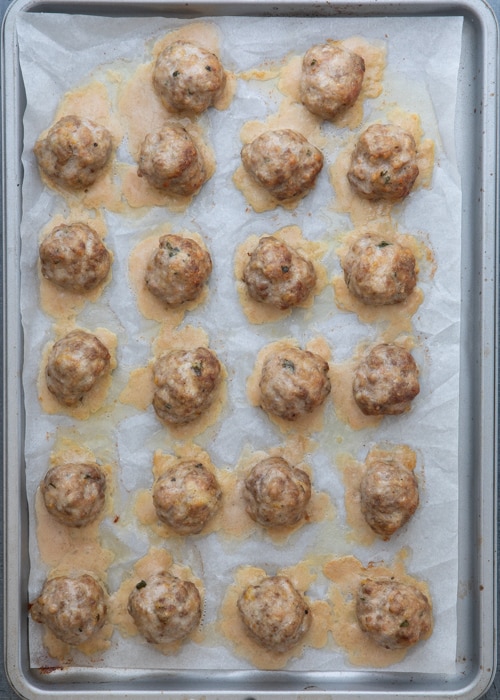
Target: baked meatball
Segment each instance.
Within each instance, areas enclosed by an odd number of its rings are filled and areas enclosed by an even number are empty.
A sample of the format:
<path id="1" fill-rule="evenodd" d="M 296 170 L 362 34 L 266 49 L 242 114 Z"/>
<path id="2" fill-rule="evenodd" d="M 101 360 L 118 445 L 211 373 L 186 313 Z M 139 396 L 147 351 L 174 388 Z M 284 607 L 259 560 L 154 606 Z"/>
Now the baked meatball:
<path id="1" fill-rule="evenodd" d="M 200 532 L 219 507 L 222 496 L 221 490 L 215 475 L 201 463 L 194 461 L 184 461 L 169 469 L 157 479 L 153 487 L 153 501 L 157 516 L 160 520 L 168 525 L 179 534 L 184 535 L 196 534 Z"/>
<path id="2" fill-rule="evenodd" d="M 177 306 L 197 298 L 201 293 L 205 284 L 209 277 L 212 270 L 212 263 L 210 254 L 193 239 L 171 234 L 166 234 L 159 239 L 159 244 L 148 263 L 145 276 L 145 283 L 150 292 L 168 306 Z"/>
<path id="3" fill-rule="evenodd" d="M 252 468 L 244 483 L 244 496 L 246 503 L 246 509 L 251 518 L 264 527 L 289 526 L 295 524 L 303 517 L 311 496 L 311 485 L 309 477 L 303 470 L 291 466 L 287 461 L 280 457 L 271 457 L 261 461 Z"/>
<path id="4" fill-rule="evenodd" d="M 154 365 L 154 383 L 156 388 L 154 393 L 153 402 L 154 409 L 159 418 L 167 423 L 184 424 L 194 420 L 209 408 L 213 401 L 218 387 L 221 371 L 221 366 L 214 352 L 204 347 L 200 347 L 194 350 L 173 350 L 162 355 L 157 359 Z"/>
<path id="5" fill-rule="evenodd" d="M 288 651 L 302 639 L 310 627 L 312 617 L 311 612 L 304 598 L 294 587 L 288 578 L 284 576 L 265 577 L 259 584 L 248 586 L 242 593 L 237 601 L 237 605 L 242 621 L 249 636 L 258 644 L 268 650 L 278 652 Z"/>
<path id="6" fill-rule="evenodd" d="M 49 354 L 46 369 L 46 382 L 49 390 L 61 404 L 69 407 L 73 406 L 83 399 L 101 377 L 110 370 L 110 353 L 104 344 L 94 335 L 82 330 L 78 329 L 72 331 L 55 343 Z"/>
<path id="7" fill-rule="evenodd" d="M 427 637 L 432 629 L 432 610 L 428 599 L 417 587 L 388 578 L 373 579 L 364 580 L 359 587 L 356 598 L 356 614 L 360 627 L 373 641 L 387 649 L 406 648 L 417 643 L 421 639 Z"/>
<path id="8" fill-rule="evenodd" d="M 419 173 L 415 140 L 412 135 L 395 125 L 374 124 L 366 129 L 361 135 L 353 152 L 347 176 L 352 188 L 363 198 L 371 200 L 400 200 L 408 195 Z"/>
<path id="9" fill-rule="evenodd" d="M 128 599 L 127 609 L 140 633 L 150 643 L 157 644 L 168 643 L 183 639 L 198 627 L 201 619 L 202 608 L 200 594 L 195 584 L 189 581 L 180 579 L 163 570 L 153 575 L 146 580 L 142 580 L 136 584 Z"/>
<path id="10" fill-rule="evenodd" d="M 34 152 L 41 170 L 49 178 L 64 187 L 74 190 L 79 190 L 88 187 L 94 183 L 110 160 L 112 149 L 112 138 L 110 132 L 105 128 L 89 120 L 70 115 L 62 118 L 50 128 L 45 137 L 38 139 L 34 147 Z"/>
<path id="11" fill-rule="evenodd" d="M 39 255 L 41 263 L 41 272 L 44 277 L 61 288 L 79 293 L 83 293 L 94 289 L 105 280 L 108 275 L 111 265 L 111 255 L 98 234 L 90 227 L 83 223 L 63 224 L 55 227 L 42 241 L 39 247 Z"/>
<path id="12" fill-rule="evenodd" d="M 285 243 L 272 236 L 265 236 L 260 239 L 257 245 L 250 255 L 243 273 L 243 279 L 251 298 L 257 301 L 269 304 L 283 310 L 297 305 L 306 300 L 315 286 L 317 278 L 313 264 L 306 258 Z"/>
<path id="13" fill-rule="evenodd" d="M 100 583 L 92 575 L 84 574 L 76 577 L 59 576 L 46 581 L 39 597 L 31 604 L 30 613 L 33 620 L 46 625 L 58 639 L 69 645 L 78 645 L 85 642 L 104 625 L 107 613 L 107 597 Z"/>
<path id="14" fill-rule="evenodd" d="M 350 292 L 365 304 L 376 306 L 396 304 L 406 300 L 415 288 L 417 277 L 416 261 L 413 252 L 408 248 L 396 242 L 387 242 L 382 237 L 372 234 L 368 234 L 354 241 L 346 254 L 342 264 L 345 282 Z"/>
<path id="15" fill-rule="evenodd" d="M 419 501 L 418 483 L 413 470 L 409 469 L 403 465 L 395 462 L 377 461 L 369 466 L 362 478 L 360 486 L 360 498 L 361 510 L 366 521 L 372 530 L 386 539 L 390 538 L 393 533 L 407 523 L 418 507 Z"/>
<path id="16" fill-rule="evenodd" d="M 188 111 L 198 114 L 210 107 L 221 94 L 226 82 L 226 75 L 222 65 L 216 55 L 194 44 L 183 41 L 176 41 L 165 48 L 159 55 L 156 61 L 153 73 L 153 84 L 156 91 L 167 108 L 179 111 Z"/>
<path id="17" fill-rule="evenodd" d="M 244 168 L 256 182 L 264 188 L 275 198 L 280 201 L 292 199 L 305 194 L 314 186 L 317 177 L 323 166 L 323 155 L 317 148 L 310 143 L 301 134 L 289 129 L 268 130 L 242 148 L 241 155 Z"/>
<path id="18" fill-rule="evenodd" d="M 419 392 L 418 368 L 411 354 L 403 348 L 393 344 L 379 344 L 373 348 L 355 370 L 353 384 L 353 393 L 356 403 L 365 415 L 396 415 L 404 413 L 410 410 L 411 402 Z"/>
<path id="19" fill-rule="evenodd" d="M 354 104 L 360 94 L 365 71 L 365 64 L 362 57 L 334 42 L 329 42 L 311 47 L 304 55 L 300 83 L 300 99 L 309 111 L 325 119 L 333 119 L 341 112 Z"/>
<path id="20" fill-rule="evenodd" d="M 49 469 L 41 483 L 41 493 L 48 512 L 61 523 L 70 527 L 83 527 L 94 521 L 101 513 L 105 505 L 106 478 L 104 474 L 95 463 L 63 463 Z"/>
<path id="21" fill-rule="evenodd" d="M 261 405 L 264 410 L 279 417 L 291 421 L 313 411 L 322 404 L 330 393 L 331 387 L 329 376 L 329 364 L 317 354 L 294 347 L 290 347 L 271 354 L 265 361 L 263 367 L 259 385 L 261 394 Z"/>
<path id="22" fill-rule="evenodd" d="M 163 126 L 159 131 L 147 135 L 142 144 L 139 157 L 138 170 L 139 177 L 145 177 L 150 185 L 163 192 L 176 195 L 188 196 L 197 193 L 207 178 L 206 168 L 203 157 L 189 133 L 180 125 L 171 124 Z"/>

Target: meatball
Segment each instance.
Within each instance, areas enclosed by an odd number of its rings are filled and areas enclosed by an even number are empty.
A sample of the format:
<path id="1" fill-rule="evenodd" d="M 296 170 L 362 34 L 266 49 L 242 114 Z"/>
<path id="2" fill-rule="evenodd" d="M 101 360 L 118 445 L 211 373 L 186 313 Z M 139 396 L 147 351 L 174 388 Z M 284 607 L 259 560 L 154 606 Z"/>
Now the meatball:
<path id="1" fill-rule="evenodd" d="M 264 410 L 281 418 L 291 421 L 313 411 L 322 404 L 330 393 L 331 387 L 329 376 L 329 365 L 323 358 L 314 353 L 297 348 L 291 347 L 274 352 L 265 360 L 259 385 L 261 393 L 261 405 Z"/>
<path id="2" fill-rule="evenodd" d="M 243 273 L 243 279 L 251 298 L 257 301 L 269 304 L 283 310 L 297 305 L 306 300 L 315 286 L 317 278 L 313 264 L 306 258 L 285 243 L 271 236 L 265 236 L 260 239 L 257 246 L 250 255 Z"/>
<path id="3" fill-rule="evenodd" d="M 314 185 L 317 177 L 323 166 L 323 155 L 319 150 L 305 139 L 301 134 L 288 129 L 266 131 L 242 148 L 241 155 L 244 168 L 256 182 L 267 190 L 275 198 L 280 201 L 291 199 L 306 194 Z"/>
<path id="4" fill-rule="evenodd" d="M 334 42 L 328 42 L 311 47 L 306 53 L 303 59 L 300 83 L 300 99 L 309 111 L 325 119 L 332 119 L 344 110 L 354 104 L 360 93 L 365 71 L 365 64 L 362 57 Z"/>
<path id="5" fill-rule="evenodd" d="M 184 461 L 169 469 L 157 479 L 153 487 L 153 501 L 157 516 L 160 520 L 168 525 L 179 534 L 186 535 L 199 533 L 218 509 L 222 496 L 219 484 L 214 474 L 201 463 L 194 461 Z"/>
<path id="6" fill-rule="evenodd" d="M 46 369 L 46 382 L 49 390 L 61 404 L 70 407 L 81 401 L 103 375 L 110 370 L 110 353 L 104 344 L 94 335 L 85 331 L 77 329 L 69 333 L 55 343 L 49 354 Z"/>
<path id="7" fill-rule="evenodd" d="M 94 289 L 105 280 L 108 275 L 111 265 L 111 255 L 98 234 L 90 227 L 82 222 L 68 225 L 62 224 L 56 227 L 44 238 L 39 247 L 39 255 L 41 263 L 41 272 L 44 277 L 61 288 L 79 293 L 83 293 Z"/>
<path id="8" fill-rule="evenodd" d="M 105 128 L 89 120 L 70 115 L 62 118 L 50 128 L 45 137 L 38 139 L 34 147 L 34 152 L 41 170 L 49 178 L 64 187 L 74 190 L 79 190 L 88 187 L 94 183 L 110 160 L 112 149 L 112 138 L 110 132 Z"/>
<path id="9" fill-rule="evenodd" d="M 196 629 L 200 623 L 202 610 L 200 594 L 195 584 L 189 581 L 179 579 L 164 570 L 151 576 L 147 581 L 143 580 L 136 584 L 129 597 L 127 609 L 139 631 L 149 643 L 157 644 L 168 643 L 183 639 Z"/>
<path id="10" fill-rule="evenodd" d="M 248 586 L 242 593 L 237 601 L 237 605 L 242 621 L 249 636 L 262 647 L 271 651 L 282 652 L 288 651 L 302 639 L 310 627 L 312 617 L 311 612 L 304 598 L 294 587 L 288 578 L 284 576 L 265 577 L 259 584 Z"/>
<path id="11" fill-rule="evenodd" d="M 30 613 L 33 620 L 46 625 L 58 639 L 69 645 L 78 645 L 85 642 L 104 625 L 107 613 L 107 597 L 100 583 L 92 575 L 84 574 L 76 577 L 60 576 L 46 581 L 39 597 L 31 604 Z"/>
<path id="12" fill-rule="evenodd" d="M 416 145 L 413 136 L 397 126 L 376 124 L 369 127 L 361 135 L 352 155 L 350 167 L 347 174 L 349 182 L 358 195 L 368 200 L 400 200 L 408 195 L 419 173 L 417 162 Z"/>
<path id="13" fill-rule="evenodd" d="M 311 496 L 311 485 L 309 477 L 303 470 L 291 466 L 287 461 L 280 457 L 271 457 L 261 461 L 254 466 L 244 483 L 245 487 L 244 495 L 247 506 L 247 511 L 253 520 L 265 527 L 288 526 L 295 524 L 303 517 Z"/>
<path id="14" fill-rule="evenodd" d="M 176 41 L 165 48 L 159 55 L 156 61 L 153 74 L 153 84 L 156 91 L 167 108 L 179 111 L 188 111 L 198 114 L 204 111 L 213 104 L 223 91 L 226 83 L 226 75 L 222 65 L 216 55 L 200 47 L 186 41 Z"/>
<path id="15" fill-rule="evenodd" d="M 416 261 L 413 252 L 408 248 L 396 242 L 387 242 L 383 238 L 370 234 L 357 239 L 351 246 L 342 263 L 345 282 L 350 292 L 361 301 L 366 304 L 376 306 L 395 304 L 405 301 L 415 288 L 417 276 Z"/>
<path id="16" fill-rule="evenodd" d="M 379 344 L 373 348 L 354 372 L 353 389 L 354 400 L 365 415 L 399 415 L 410 410 L 411 402 L 420 391 L 417 366 L 411 354 L 401 347 L 391 344 Z"/>
<path id="17" fill-rule="evenodd" d="M 362 478 L 360 486 L 360 498 L 361 510 L 366 521 L 372 530 L 387 540 L 394 532 L 406 524 L 418 507 L 419 499 L 418 483 L 413 471 L 401 464 L 394 462 L 378 461 L 369 466 Z"/>
<path id="18" fill-rule="evenodd" d="M 157 248 L 148 263 L 145 276 L 145 283 L 150 292 L 168 306 L 176 306 L 195 299 L 200 295 L 212 269 L 211 255 L 193 239 L 172 234 L 168 234 L 161 237 Z"/>
<path id="19" fill-rule="evenodd" d="M 154 364 L 154 382 L 156 387 L 153 399 L 153 408 L 160 419 L 168 423 L 183 424 L 194 420 L 209 408 L 214 399 L 219 382 L 221 371 L 221 366 L 214 352 L 204 347 L 200 347 L 194 350 L 174 350 L 161 355 Z"/>
<path id="20" fill-rule="evenodd" d="M 419 589 L 412 585 L 400 582 L 391 578 L 381 578 L 374 580 L 369 579 L 362 582 L 357 593 L 356 602 L 356 614 L 360 627 L 373 641 L 387 649 L 406 648 L 417 643 L 421 639 L 427 637 L 432 629 L 432 615 L 431 606 L 428 599 Z"/>
<path id="21" fill-rule="evenodd" d="M 199 190 L 207 178 L 205 163 L 203 157 L 189 133 L 181 125 L 171 124 L 163 126 L 159 131 L 147 135 L 142 144 L 139 157 L 138 170 L 139 177 L 145 177 L 149 184 L 163 192 L 176 195 L 187 196 L 194 194 Z"/>
<path id="22" fill-rule="evenodd" d="M 94 463 L 63 463 L 49 469 L 41 483 L 41 492 L 46 507 L 49 513 L 60 522 L 69 527 L 83 527 L 94 521 L 101 514 L 105 503 L 106 481 L 104 473 Z"/>

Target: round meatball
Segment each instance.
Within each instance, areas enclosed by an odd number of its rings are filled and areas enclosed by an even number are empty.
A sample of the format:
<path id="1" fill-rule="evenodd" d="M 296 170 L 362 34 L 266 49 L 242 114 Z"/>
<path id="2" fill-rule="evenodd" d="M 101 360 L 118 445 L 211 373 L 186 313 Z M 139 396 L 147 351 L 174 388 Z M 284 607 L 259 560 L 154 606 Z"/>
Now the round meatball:
<path id="1" fill-rule="evenodd" d="M 195 584 L 189 581 L 180 579 L 163 570 L 136 584 L 129 597 L 127 609 L 140 633 L 149 643 L 158 644 L 174 642 L 185 638 L 198 627 L 201 619 L 202 608 L 200 594 Z"/>
<path id="2" fill-rule="evenodd" d="M 257 301 L 269 304 L 283 310 L 297 305 L 305 301 L 315 286 L 317 278 L 313 264 L 306 258 L 283 242 L 271 236 L 265 236 L 260 239 L 257 246 L 250 255 L 243 273 L 243 279 L 251 298 Z"/>
<path id="3" fill-rule="evenodd" d="M 285 652 L 294 646 L 304 637 L 310 626 L 312 617 L 311 612 L 304 598 L 294 587 L 288 578 L 284 576 L 274 576 L 263 579 L 259 584 L 248 586 L 242 593 L 237 601 L 237 605 L 242 621 L 249 636 L 258 644 L 268 650 L 278 652 Z"/>
<path id="4" fill-rule="evenodd" d="M 353 152 L 347 176 L 352 188 L 363 198 L 371 200 L 400 200 L 408 195 L 419 173 L 415 140 L 412 135 L 395 125 L 388 125 L 376 124 L 369 127 L 361 135 Z"/>
<path id="5" fill-rule="evenodd" d="M 77 329 L 69 333 L 55 343 L 49 354 L 46 369 L 46 383 L 49 390 L 61 404 L 70 407 L 78 403 L 95 385 L 102 376 L 110 370 L 110 353 L 104 344 L 94 335 L 85 331 Z"/>
<path id="6" fill-rule="evenodd" d="M 106 478 L 104 474 L 95 463 L 63 463 L 49 469 L 41 483 L 41 493 L 48 512 L 61 523 L 70 527 L 83 527 L 94 521 L 101 513 L 105 505 Z"/>
<path id="7" fill-rule="evenodd" d="M 295 524 L 304 517 L 305 511 L 311 497 L 311 485 L 309 477 L 303 470 L 291 466 L 287 461 L 280 457 L 271 457 L 261 461 L 253 467 L 250 473 L 245 480 L 244 496 L 247 506 L 247 511 L 253 520 L 265 527 L 288 526 Z"/>
<path id="8" fill-rule="evenodd" d="M 50 128 L 45 137 L 38 139 L 34 147 L 34 152 L 41 170 L 47 177 L 66 188 L 78 190 L 91 186 L 101 174 L 110 159 L 112 151 L 112 138 L 110 132 L 105 128 L 89 120 L 70 115 L 62 118 Z"/>
<path id="9" fill-rule="evenodd" d="M 203 157 L 189 133 L 181 125 L 171 124 L 162 127 L 159 131 L 148 134 L 145 138 L 140 151 L 138 167 L 138 177 L 145 177 L 150 185 L 163 192 L 176 195 L 187 196 L 194 194 L 199 190 L 207 178 L 205 163 Z"/>
<path id="10" fill-rule="evenodd" d="M 268 130 L 242 148 L 241 155 L 244 168 L 256 182 L 264 188 L 276 199 L 280 201 L 292 199 L 305 194 L 314 186 L 317 177 L 323 166 L 323 155 L 317 148 L 310 143 L 301 134 L 289 129 Z"/>
<path id="11" fill-rule="evenodd" d="M 300 99 L 309 111 L 325 119 L 332 119 L 346 109 L 354 104 L 360 93 L 365 71 L 365 64 L 362 57 L 334 42 L 329 42 L 311 47 L 304 55 L 300 83 Z"/>
<path id="12" fill-rule="evenodd" d="M 44 277 L 61 288 L 79 293 L 83 293 L 94 289 L 105 280 L 108 275 L 111 265 L 111 255 L 98 234 L 90 227 L 82 222 L 67 225 L 62 224 L 54 228 L 42 241 L 39 247 L 39 255 L 41 263 L 41 272 Z"/>
<path id="13" fill-rule="evenodd" d="M 204 111 L 213 104 L 223 91 L 226 83 L 226 75 L 222 65 L 216 55 L 202 48 L 191 43 L 179 40 L 166 47 L 159 55 L 154 66 L 153 77 L 153 84 L 156 91 L 167 108 L 179 111 L 188 111 L 198 114 Z"/>
<path id="14" fill-rule="evenodd" d="M 205 284 L 209 277 L 212 270 L 212 263 L 210 254 L 193 239 L 171 234 L 166 234 L 159 239 L 159 244 L 148 263 L 145 276 L 145 283 L 150 292 L 168 306 L 177 306 L 197 298 L 201 293 Z"/>
<path id="15" fill-rule="evenodd" d="M 342 263 L 345 282 L 350 292 L 365 304 L 376 306 L 396 304 L 405 301 L 415 288 L 417 277 L 417 267 L 415 257 L 411 250 L 396 242 L 387 242 L 383 238 L 370 234 L 358 239 L 351 245 Z"/>
<path id="16" fill-rule="evenodd" d="M 331 387 L 329 376 L 329 364 L 317 354 L 294 347 L 290 347 L 271 354 L 265 361 L 263 367 L 259 385 L 261 394 L 261 405 L 264 410 L 279 417 L 291 421 L 313 411 L 322 404 L 330 393 Z"/>
<path id="17" fill-rule="evenodd" d="M 418 507 L 419 501 L 418 483 L 413 471 L 396 462 L 377 461 L 368 468 L 363 476 L 360 486 L 360 498 L 361 510 L 366 521 L 372 530 L 386 539 L 390 538 L 393 533 L 407 523 Z"/>
<path id="18" fill-rule="evenodd" d="M 183 424 L 194 420 L 207 410 L 213 402 L 219 383 L 221 371 L 221 366 L 214 352 L 204 347 L 200 347 L 194 350 L 174 350 L 161 355 L 154 364 L 154 382 L 156 387 L 153 399 L 153 408 L 160 419 L 168 423 Z"/>
<path id="19" fill-rule="evenodd" d="M 395 649 L 406 648 L 427 637 L 432 629 L 432 612 L 429 600 L 417 587 L 388 578 L 372 579 L 361 582 L 356 597 L 356 614 L 360 627 L 373 641 L 387 649 Z"/>
<path id="20" fill-rule="evenodd" d="M 219 507 L 222 496 L 221 490 L 215 475 L 201 463 L 194 461 L 184 461 L 169 469 L 157 479 L 153 487 L 153 501 L 157 516 L 160 520 L 168 525 L 179 534 L 184 535 L 196 534 L 200 532 Z"/>
<path id="21" fill-rule="evenodd" d="M 59 576 L 46 581 L 39 597 L 31 604 L 30 613 L 33 620 L 46 625 L 58 639 L 69 645 L 78 645 L 85 642 L 104 625 L 107 613 L 107 597 L 100 583 L 92 575 L 84 574 L 77 577 Z"/>

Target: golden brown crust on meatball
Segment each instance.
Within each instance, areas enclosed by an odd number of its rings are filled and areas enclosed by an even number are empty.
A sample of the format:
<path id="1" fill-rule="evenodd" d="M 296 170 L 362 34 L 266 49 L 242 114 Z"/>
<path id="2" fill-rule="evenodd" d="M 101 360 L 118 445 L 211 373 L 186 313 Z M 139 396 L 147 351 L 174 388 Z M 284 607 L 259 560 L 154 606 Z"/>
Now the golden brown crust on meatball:
<path id="1" fill-rule="evenodd" d="M 179 534 L 186 535 L 199 533 L 213 516 L 219 507 L 222 497 L 222 493 L 215 475 L 201 463 L 194 461 L 184 461 L 169 469 L 157 479 L 153 487 L 153 502 L 158 518 L 169 526 Z"/>
<path id="2" fill-rule="evenodd" d="M 49 513 L 60 522 L 69 527 L 83 527 L 94 521 L 101 513 L 105 505 L 106 479 L 104 474 L 95 463 L 63 463 L 50 468 L 41 483 L 40 487 L 45 505 Z"/>
<path id="3" fill-rule="evenodd" d="M 66 188 L 78 190 L 92 185 L 101 174 L 110 159 L 112 151 L 112 137 L 107 129 L 87 119 L 82 119 L 74 115 L 70 115 L 62 118 L 50 128 L 45 137 L 38 139 L 34 147 L 34 152 L 41 170 L 50 179 Z"/>
<path id="4" fill-rule="evenodd" d="M 259 241 L 257 245 L 250 255 L 243 273 L 243 278 L 250 296 L 254 300 L 272 305 L 280 309 L 284 310 L 304 302 L 316 285 L 317 278 L 313 263 L 285 243 L 272 236 L 263 236 Z"/>
<path id="5" fill-rule="evenodd" d="M 198 589 L 194 583 L 174 576 L 164 571 L 155 574 L 148 578 L 137 583 L 129 596 L 127 609 L 140 633 L 149 643 L 157 644 L 168 643 L 183 639 L 196 629 L 200 623 L 202 610 L 201 599 Z"/>
<path id="6" fill-rule="evenodd" d="M 166 47 L 159 55 L 156 61 L 153 73 L 153 86 L 167 108 L 179 111 L 186 111 L 198 114 L 204 111 L 213 104 L 222 93 L 226 83 L 226 75 L 222 65 L 216 55 L 194 44 L 179 40 Z"/>
<path id="7" fill-rule="evenodd" d="M 356 403 L 365 415 L 396 415 L 404 413 L 410 410 L 411 402 L 418 394 L 420 390 L 418 377 L 419 373 L 418 368 L 411 354 L 403 348 L 393 344 L 381 344 L 374 347 L 359 365 L 354 374 L 353 387 L 353 393 Z"/>
<path id="8" fill-rule="evenodd" d="M 59 576 L 46 581 L 40 595 L 32 604 L 30 608 L 30 613 L 33 620 L 46 625 L 58 639 L 69 645 L 78 645 L 85 642 L 102 627 L 105 622 L 107 612 L 106 595 L 100 583 L 92 576 L 87 574 L 76 577 Z"/>
<path id="9" fill-rule="evenodd" d="M 205 347 L 200 347 L 194 350 L 174 350 L 161 355 L 154 364 L 154 382 L 156 387 L 153 399 L 153 406 L 159 418 L 168 423 L 180 424 L 187 423 L 196 419 L 209 408 L 213 401 L 219 384 L 221 370 L 221 366 L 214 352 Z"/>
<path id="10" fill-rule="evenodd" d="M 70 407 L 78 403 L 93 388 L 96 383 L 110 368 L 110 353 L 104 344 L 94 335 L 83 330 L 77 329 L 69 333 L 55 343 L 49 354 L 46 367 L 46 383 L 49 390 L 61 404 Z"/>
<path id="11" fill-rule="evenodd" d="M 395 125 L 374 124 L 366 129 L 361 135 L 353 152 L 350 166 L 347 176 L 352 188 L 363 198 L 371 200 L 383 199 L 392 201 L 402 199 L 409 194 L 419 173 L 415 140 L 412 135 Z"/>
<path id="12" fill-rule="evenodd" d="M 406 648 L 416 643 L 430 634 L 433 625 L 431 606 L 427 597 L 415 586 L 397 581 L 390 578 L 384 578 L 375 580 L 368 579 L 360 584 L 356 600 L 356 615 L 361 628 L 373 641 L 387 649 L 395 649 Z"/>
<path id="13" fill-rule="evenodd" d="M 273 197 L 280 201 L 291 199 L 303 195 L 313 187 L 317 177 L 323 166 L 323 154 L 299 133 L 289 129 L 268 130 L 242 148 L 241 155 L 243 165 L 245 169 L 256 182 L 270 192 Z"/>

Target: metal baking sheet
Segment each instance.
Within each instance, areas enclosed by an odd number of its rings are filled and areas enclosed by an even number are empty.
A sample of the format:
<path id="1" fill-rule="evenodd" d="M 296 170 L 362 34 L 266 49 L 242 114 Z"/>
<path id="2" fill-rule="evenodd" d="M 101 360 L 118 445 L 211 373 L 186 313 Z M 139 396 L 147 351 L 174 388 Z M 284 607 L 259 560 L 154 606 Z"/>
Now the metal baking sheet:
<path id="1" fill-rule="evenodd" d="M 7 671 L 14 688 L 24 697 L 120 697 L 218 697 L 222 698 L 269 697 L 439 697 L 479 697 L 493 677 L 495 662 L 495 597 L 496 391 L 496 198 L 496 123 L 497 29 L 493 14 L 484 3 L 455 4 L 411 3 L 314 4 L 278 3 L 271 8 L 261 3 L 195 4 L 78 3 L 62 4 L 17 2 L 12 5 L 3 27 L 4 202 L 5 308 L 5 433 L 4 458 L 6 499 L 6 609 Z M 456 674 L 403 673 L 394 671 L 360 672 L 176 672 L 91 669 L 67 669 L 49 674 L 29 669 L 27 619 L 28 539 L 23 454 L 24 414 L 21 382 L 23 338 L 19 315 L 19 270 L 10 262 L 19 260 L 19 230 L 21 214 L 21 183 L 22 117 L 25 103 L 14 29 L 15 18 L 19 12 L 57 12 L 125 17 L 165 15 L 184 18 L 216 15 L 369 17 L 376 16 L 406 17 L 437 14 L 463 16 L 464 23 L 457 129 L 457 149 L 464 191 L 462 243 L 462 322 L 463 334 L 460 397 L 460 595 L 458 601 L 458 660 Z"/>

